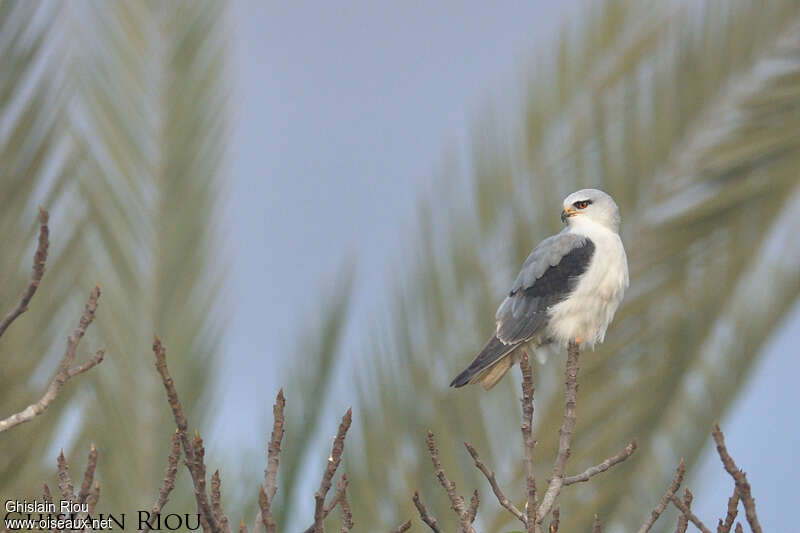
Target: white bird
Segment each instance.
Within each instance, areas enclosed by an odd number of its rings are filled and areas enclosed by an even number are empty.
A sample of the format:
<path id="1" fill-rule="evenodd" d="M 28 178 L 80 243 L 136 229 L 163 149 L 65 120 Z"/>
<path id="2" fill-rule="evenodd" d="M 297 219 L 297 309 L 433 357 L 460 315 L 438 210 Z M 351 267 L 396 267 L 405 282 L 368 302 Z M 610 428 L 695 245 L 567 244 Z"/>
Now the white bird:
<path id="1" fill-rule="evenodd" d="M 624 291 L 630 285 L 626 255 L 619 233 L 620 218 L 618 206 L 609 195 L 597 189 L 584 189 L 570 194 L 564 201 L 560 219 L 567 225 L 561 232 L 542 241 L 527 258 L 511 289 L 497 311 L 495 333 L 471 364 L 452 381 L 451 386 L 460 387 L 467 384 L 479 383 L 487 390 L 494 386 L 519 359 L 523 348 L 529 348 L 534 351 L 552 343 L 563 347 L 574 341 L 594 348 L 595 344 L 604 340 L 606 330 L 623 298 Z"/>

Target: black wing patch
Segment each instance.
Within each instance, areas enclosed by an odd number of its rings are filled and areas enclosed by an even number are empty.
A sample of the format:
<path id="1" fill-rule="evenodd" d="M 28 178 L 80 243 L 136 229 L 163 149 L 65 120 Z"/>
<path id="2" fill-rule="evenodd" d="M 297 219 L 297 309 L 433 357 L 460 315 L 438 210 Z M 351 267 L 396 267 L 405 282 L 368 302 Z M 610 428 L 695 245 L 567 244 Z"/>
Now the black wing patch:
<path id="1" fill-rule="evenodd" d="M 546 325 L 549 319 L 548 311 L 550 307 L 566 299 L 575 288 L 579 276 L 586 271 L 594 254 L 595 244 L 588 238 L 565 254 L 557 264 L 546 269 L 532 284 L 517 286 L 510 293 L 497 312 L 497 336 L 504 344 L 516 344 L 530 339 Z"/>

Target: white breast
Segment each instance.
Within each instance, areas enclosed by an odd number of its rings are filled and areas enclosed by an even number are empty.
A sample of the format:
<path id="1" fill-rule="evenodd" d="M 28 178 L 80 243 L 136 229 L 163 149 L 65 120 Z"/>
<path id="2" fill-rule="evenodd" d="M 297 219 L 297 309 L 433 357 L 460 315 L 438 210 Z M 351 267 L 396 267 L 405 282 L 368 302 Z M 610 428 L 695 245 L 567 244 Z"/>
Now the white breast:
<path id="1" fill-rule="evenodd" d="M 623 245 L 618 234 L 598 224 L 591 223 L 572 228 L 571 231 L 587 236 L 596 246 L 589 266 L 572 293 L 567 299 L 551 307 L 548 328 L 550 336 L 563 345 L 580 338 L 583 344 L 587 344 L 593 348 L 596 343 L 604 340 L 606 330 L 622 300 L 624 292 L 629 284 L 627 261 Z"/>

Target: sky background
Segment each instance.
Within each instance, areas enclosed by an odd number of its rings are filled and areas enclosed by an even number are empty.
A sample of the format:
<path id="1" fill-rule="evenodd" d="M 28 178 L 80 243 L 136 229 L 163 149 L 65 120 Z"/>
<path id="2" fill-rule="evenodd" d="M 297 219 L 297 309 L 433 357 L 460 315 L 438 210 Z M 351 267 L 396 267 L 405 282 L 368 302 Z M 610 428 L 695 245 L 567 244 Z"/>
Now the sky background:
<path id="1" fill-rule="evenodd" d="M 303 335 L 299 320 L 313 315 L 323 289 L 347 260 L 355 258 L 357 269 L 354 315 L 343 353 L 360 351 L 357 342 L 393 281 L 389 275 L 411 242 L 417 199 L 424 196 L 448 154 L 469 155 L 470 134 L 486 106 L 505 108 L 519 101 L 526 64 L 538 53 L 548 53 L 540 45 L 556 32 L 563 17 L 576 13 L 580 1 L 514 1 L 372 2 L 269 2 L 241 0 L 234 3 L 235 123 L 230 158 L 233 180 L 226 216 L 233 259 L 229 292 L 234 311 L 226 343 L 222 405 L 217 432 L 227 450 L 261 450 L 265 445 L 264 424 L 252 423 L 253 412 L 266 414 L 282 381 L 282 371 Z M 792 403 L 797 399 L 794 382 L 800 368 L 794 344 L 800 336 L 800 308 L 796 308 L 766 351 L 739 399 L 721 422 L 734 458 L 747 472 L 757 498 L 763 527 L 773 531 L 790 531 L 788 517 L 779 513 L 800 502 L 793 483 L 800 475 L 800 462 L 791 459 L 800 436 Z M 692 482 L 697 513 L 712 526 L 730 494 L 731 483 L 709 444 Z"/>

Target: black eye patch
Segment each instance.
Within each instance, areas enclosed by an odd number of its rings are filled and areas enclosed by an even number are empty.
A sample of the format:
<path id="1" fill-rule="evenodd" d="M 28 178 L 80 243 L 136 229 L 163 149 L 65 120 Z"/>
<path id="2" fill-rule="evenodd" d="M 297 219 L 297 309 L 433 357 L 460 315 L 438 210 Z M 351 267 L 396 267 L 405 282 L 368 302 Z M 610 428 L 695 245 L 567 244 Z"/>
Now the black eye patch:
<path id="1" fill-rule="evenodd" d="M 592 200 L 584 200 L 580 201 L 573 202 L 573 206 L 579 209 L 584 209 L 593 203 Z"/>

